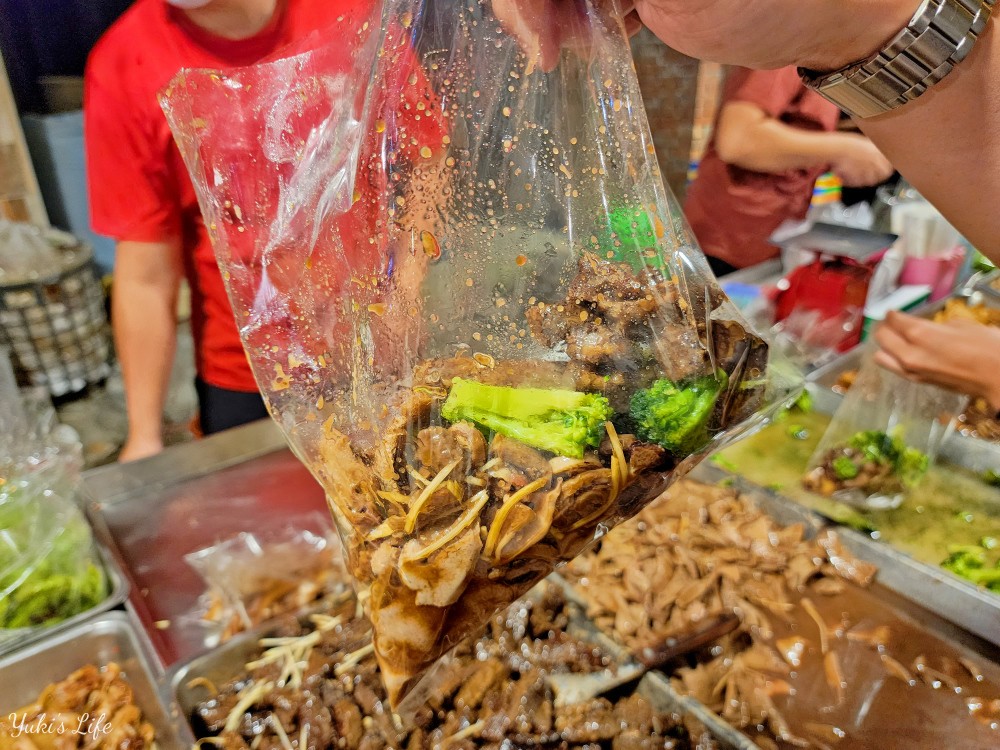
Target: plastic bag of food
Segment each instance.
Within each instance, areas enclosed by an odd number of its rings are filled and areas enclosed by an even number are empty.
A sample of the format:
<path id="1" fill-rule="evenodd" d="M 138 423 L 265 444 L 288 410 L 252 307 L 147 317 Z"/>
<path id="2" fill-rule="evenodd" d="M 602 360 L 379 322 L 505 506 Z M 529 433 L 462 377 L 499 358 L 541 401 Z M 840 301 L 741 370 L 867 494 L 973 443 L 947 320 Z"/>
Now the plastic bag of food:
<path id="1" fill-rule="evenodd" d="M 98 605 L 107 595 L 106 577 L 94 545 L 90 527 L 74 500 L 81 464 L 81 447 L 72 430 L 58 424 L 48 401 L 34 398 L 22 399 L 18 391 L 8 389 L 3 395 L 0 411 L 4 428 L 0 440 L 0 649 L 28 636 L 34 628 L 50 626 Z"/>
<path id="2" fill-rule="evenodd" d="M 186 555 L 185 560 L 205 581 L 207 589 L 201 600 L 203 621 L 215 627 L 220 642 L 282 614 L 297 612 L 324 599 L 344 593 L 350 585 L 350 576 L 344 568 L 340 541 L 322 520 L 310 518 L 308 523 L 291 523 L 266 533 L 241 533 L 216 545 Z M 330 533 L 321 534 L 311 530 L 328 528 Z"/>
<path id="3" fill-rule="evenodd" d="M 812 458 L 803 482 L 807 489 L 852 505 L 875 509 L 896 508 L 905 500 L 907 492 L 917 486 L 933 463 L 944 440 L 954 427 L 956 417 L 966 405 L 968 397 L 930 385 L 908 381 L 878 366 L 874 360 L 875 347 L 871 344 L 866 350 L 863 363 Z"/>
<path id="4" fill-rule="evenodd" d="M 380 668 L 395 706 L 438 659 L 560 564 L 647 504 L 706 455 L 753 425 L 763 410 L 787 395 L 787 381 L 776 388 L 766 346 L 718 287 L 660 176 L 624 29 L 616 16 L 581 0 L 566 29 L 569 43 L 555 69 L 548 73 L 506 33 L 488 0 L 452 4 L 389 0 L 380 19 L 345 18 L 324 37 L 332 43 L 297 56 L 227 73 L 183 71 L 164 94 L 164 108 L 194 180 L 259 386 L 297 454 L 325 487 L 359 592 L 372 620 Z"/>

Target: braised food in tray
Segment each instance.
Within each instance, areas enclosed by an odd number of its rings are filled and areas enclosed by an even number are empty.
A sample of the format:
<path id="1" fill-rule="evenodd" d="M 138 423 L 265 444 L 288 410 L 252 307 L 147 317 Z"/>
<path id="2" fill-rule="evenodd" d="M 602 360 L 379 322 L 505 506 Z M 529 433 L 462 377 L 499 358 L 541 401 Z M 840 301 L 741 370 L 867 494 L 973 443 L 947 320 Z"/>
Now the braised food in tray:
<path id="1" fill-rule="evenodd" d="M 71 748 L 85 748 L 89 750 L 149 750 L 157 747 L 153 726 L 143 717 L 141 708 L 135 703 L 131 687 L 119 666 L 113 663 L 101 668 L 91 665 L 81 668 L 62 681 L 49 685 L 33 703 L 0 718 L 0 750 L 67 750 Z"/>
<path id="2" fill-rule="evenodd" d="M 338 747 L 353 750 L 400 748 L 407 750 L 502 748 L 650 750 L 717 747 L 698 725 L 686 726 L 681 718 L 655 709 L 648 700 L 626 689 L 579 705 L 557 706 L 545 676 L 554 673 L 601 673 L 615 666 L 598 648 L 567 635 L 568 607 L 559 590 L 550 586 L 540 598 L 523 600 L 492 620 L 487 636 L 459 648 L 442 666 L 434 691 L 407 727 L 390 711 L 371 644 L 371 628 L 364 618 L 353 618 L 349 606 L 333 617 L 317 618 L 311 623 L 290 620 L 273 636 L 262 641 L 262 652 L 234 679 L 219 687 L 200 681 L 209 696 L 195 708 L 193 721 L 204 742 L 232 750 L 247 748 L 273 749 Z"/>

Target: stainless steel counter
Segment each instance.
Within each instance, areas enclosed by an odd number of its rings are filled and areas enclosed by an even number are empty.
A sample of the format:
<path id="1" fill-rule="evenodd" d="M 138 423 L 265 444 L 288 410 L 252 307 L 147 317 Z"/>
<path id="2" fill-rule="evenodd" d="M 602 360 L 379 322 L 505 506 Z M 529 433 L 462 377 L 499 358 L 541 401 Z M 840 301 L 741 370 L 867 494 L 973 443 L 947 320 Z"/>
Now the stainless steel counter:
<path id="1" fill-rule="evenodd" d="M 129 605 L 144 627 L 163 668 L 205 651 L 211 644 L 211 632 L 200 619 L 198 601 L 205 589 L 205 583 L 184 560 L 184 556 L 240 534 L 291 524 L 321 534 L 329 528 L 329 514 L 322 489 L 287 448 L 277 426 L 268 420 L 171 449 L 153 458 L 132 464 L 105 467 L 86 474 L 84 484 L 87 510 L 96 531 L 121 564 L 131 583 Z"/>

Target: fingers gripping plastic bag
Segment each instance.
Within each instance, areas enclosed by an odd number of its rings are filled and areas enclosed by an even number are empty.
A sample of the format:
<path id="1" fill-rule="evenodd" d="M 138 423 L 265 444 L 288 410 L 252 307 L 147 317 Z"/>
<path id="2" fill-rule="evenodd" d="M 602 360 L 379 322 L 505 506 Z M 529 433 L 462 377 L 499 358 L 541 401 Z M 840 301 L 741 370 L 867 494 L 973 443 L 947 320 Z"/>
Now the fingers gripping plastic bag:
<path id="1" fill-rule="evenodd" d="M 317 51 L 230 73 L 184 72 L 166 94 L 164 106 L 195 182 L 250 360 L 272 413 L 299 456 L 324 486 L 361 596 L 373 622 L 377 658 L 395 706 L 437 660 L 560 564 L 652 500 L 708 453 L 760 421 L 762 412 L 789 393 L 768 374 L 768 349 L 715 284 L 659 174 L 625 34 L 616 15 L 580 1 L 562 22 L 568 42 L 557 67 L 547 73 L 506 31 L 487 0 L 435 6 L 416 0 L 390 0 L 379 19 L 346 18 Z"/>
<path id="2" fill-rule="evenodd" d="M 908 381 L 881 367 L 874 360 L 875 347 L 869 344 L 857 376 L 835 415 L 814 454 L 803 482 L 805 488 L 849 504 L 872 509 L 896 508 L 904 502 L 908 492 L 919 484 L 936 458 L 941 446 L 968 402 L 968 397 L 930 385 Z"/>

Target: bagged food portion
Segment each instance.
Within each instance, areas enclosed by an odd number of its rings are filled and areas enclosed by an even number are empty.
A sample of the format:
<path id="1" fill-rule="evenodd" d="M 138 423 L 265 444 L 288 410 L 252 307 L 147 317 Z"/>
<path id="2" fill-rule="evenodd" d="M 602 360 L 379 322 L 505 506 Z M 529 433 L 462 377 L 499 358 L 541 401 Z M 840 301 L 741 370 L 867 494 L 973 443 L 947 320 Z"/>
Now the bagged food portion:
<path id="1" fill-rule="evenodd" d="M 96 606 L 107 597 L 107 581 L 87 521 L 73 499 L 82 464 L 81 447 L 74 431 L 57 423 L 47 397 L 22 399 L 16 388 L 7 388 L 0 392 L 0 511 L 0 650 L 30 635 L 33 628 L 51 626 Z M 0 380 L 8 380 L 4 372 L 7 362 L 0 362 Z"/>
<path id="2" fill-rule="evenodd" d="M 932 386 L 908 381 L 878 366 L 874 360 L 874 344 L 866 350 L 862 365 L 850 390 L 844 398 L 810 462 L 803 484 L 807 489 L 850 504 L 873 509 L 896 508 L 905 500 L 906 493 L 919 484 L 936 457 L 942 443 L 954 426 L 955 418 L 967 404 L 967 397 Z"/>
<path id="3" fill-rule="evenodd" d="M 164 107 L 193 177 L 258 383 L 295 451 L 325 487 L 358 589 L 373 622 L 377 657 L 394 707 L 438 659 L 559 565 L 652 500 L 706 455 L 759 421 L 760 414 L 790 393 L 768 368 L 768 350 L 715 283 L 659 173 L 624 30 L 617 16 L 580 0 L 560 23 L 567 43 L 554 70 L 538 64 L 539 50 L 525 52 L 484 0 L 453 4 L 389 0 L 380 19 L 345 16 L 323 46 L 298 56 L 228 73 L 182 72 L 165 94 Z M 528 10 L 516 23 L 543 22 Z"/>
<path id="4" fill-rule="evenodd" d="M 280 615 L 318 606 L 323 600 L 349 593 L 350 577 L 344 568 L 341 545 L 331 528 L 327 535 L 308 530 L 328 527 L 316 513 L 310 516 L 274 529 L 251 534 L 244 532 L 222 542 L 186 555 L 185 560 L 205 581 L 207 588 L 199 601 L 201 620 L 214 631 L 211 642 L 225 642 L 237 634 L 253 628 Z"/>

